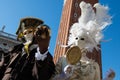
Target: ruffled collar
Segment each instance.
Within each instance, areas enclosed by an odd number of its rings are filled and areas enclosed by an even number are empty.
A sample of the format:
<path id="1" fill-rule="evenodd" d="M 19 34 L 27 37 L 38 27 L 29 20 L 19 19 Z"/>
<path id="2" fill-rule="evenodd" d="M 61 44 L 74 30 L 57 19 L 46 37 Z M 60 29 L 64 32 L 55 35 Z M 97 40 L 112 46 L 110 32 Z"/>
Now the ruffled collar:
<path id="1" fill-rule="evenodd" d="M 38 46 L 37 51 L 35 54 L 35 58 L 38 60 L 44 61 L 47 56 L 48 50 L 44 53 L 42 55 L 39 48 Z"/>

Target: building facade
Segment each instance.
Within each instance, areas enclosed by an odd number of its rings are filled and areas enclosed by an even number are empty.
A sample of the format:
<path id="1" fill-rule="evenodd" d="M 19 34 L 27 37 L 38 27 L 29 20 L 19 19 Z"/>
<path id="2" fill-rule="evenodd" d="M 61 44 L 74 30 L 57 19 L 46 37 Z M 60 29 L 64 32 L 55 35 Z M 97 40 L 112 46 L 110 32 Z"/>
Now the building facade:
<path id="1" fill-rule="evenodd" d="M 21 42 L 17 41 L 17 37 L 14 35 L 7 33 L 3 31 L 0 31 L 0 51 L 2 51 L 6 53 L 16 45 L 20 43 Z"/>

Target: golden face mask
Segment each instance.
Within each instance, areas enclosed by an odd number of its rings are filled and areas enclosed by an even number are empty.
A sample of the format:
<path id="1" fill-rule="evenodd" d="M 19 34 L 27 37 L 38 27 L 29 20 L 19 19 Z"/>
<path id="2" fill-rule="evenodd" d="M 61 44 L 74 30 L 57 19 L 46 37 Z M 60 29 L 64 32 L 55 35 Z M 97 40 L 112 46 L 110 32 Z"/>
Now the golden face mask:
<path id="1" fill-rule="evenodd" d="M 34 33 L 34 29 L 30 28 L 27 29 L 26 28 L 23 32 L 23 35 L 27 43 L 27 41 L 32 41 L 33 39 Z"/>
<path id="2" fill-rule="evenodd" d="M 34 31 L 31 29 L 27 29 L 29 30 L 25 30 L 23 33 L 23 35 L 26 35 L 32 33 Z"/>
<path id="3" fill-rule="evenodd" d="M 17 39 L 19 40 L 23 37 L 24 37 L 26 41 L 31 40 L 32 40 L 35 30 L 33 27 L 31 27 L 24 30 L 24 31 L 19 33 Z"/>

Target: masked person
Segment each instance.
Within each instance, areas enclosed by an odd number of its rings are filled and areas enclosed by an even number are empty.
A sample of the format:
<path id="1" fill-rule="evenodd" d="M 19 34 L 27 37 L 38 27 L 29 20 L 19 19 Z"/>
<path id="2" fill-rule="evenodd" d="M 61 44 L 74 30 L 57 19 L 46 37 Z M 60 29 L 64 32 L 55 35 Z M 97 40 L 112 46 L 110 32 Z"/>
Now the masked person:
<path id="1" fill-rule="evenodd" d="M 24 59 L 24 64 L 18 66 L 18 67 L 22 66 L 21 70 L 20 68 L 20 73 L 16 76 L 18 77 L 14 79 L 17 80 L 49 80 L 54 73 L 55 69 L 55 64 L 54 66 L 53 58 L 49 51 L 48 50 L 50 39 L 51 35 L 50 37 L 50 28 L 46 25 L 40 25 L 38 29 L 36 30 L 35 35 L 35 40 L 37 45 L 38 43 L 38 47 L 34 49 L 29 52 L 29 56 L 27 57 L 27 55 L 26 56 Z M 26 57 L 28 58 L 26 59 Z"/>
<path id="2" fill-rule="evenodd" d="M 55 74 L 53 78 L 52 76 L 52 80 L 83 80 L 81 79 L 80 78 L 80 65 L 81 67 L 80 61 L 82 54 L 80 48 L 77 46 L 73 46 L 69 48 L 65 54 L 66 55 L 61 56 L 58 60 L 55 67 L 56 71 L 55 69 Z"/>
<path id="3" fill-rule="evenodd" d="M 33 70 L 33 75 L 35 78 L 35 80 L 49 80 L 52 76 L 53 75 L 55 70 L 55 66 L 53 61 L 53 57 L 52 56 L 48 50 L 50 40 L 51 36 L 50 34 L 50 30 L 49 26 L 45 25 L 40 25 L 35 34 L 35 38 L 38 45 L 38 47 L 34 50 L 31 52 L 36 54 L 34 54 L 35 58 L 34 57 L 35 61 L 35 62 Z"/>
<path id="4" fill-rule="evenodd" d="M 10 51 L 11 57 L 9 65 L 8 65 L 4 74 L 4 76 L 2 80 L 32 80 L 30 79 L 20 79 L 19 77 L 21 74 L 22 70 L 24 67 L 28 62 L 27 60 L 29 60 L 30 51 L 37 47 L 37 45 L 35 43 L 34 37 L 34 33 L 36 29 L 36 27 L 37 27 L 42 24 L 43 24 L 43 21 L 39 19 L 35 18 L 24 18 L 22 19 L 21 19 L 19 27 L 16 33 L 18 36 L 18 40 L 21 41 L 22 41 L 22 43 L 16 46 Z M 27 77 L 29 77 L 28 75 Z"/>

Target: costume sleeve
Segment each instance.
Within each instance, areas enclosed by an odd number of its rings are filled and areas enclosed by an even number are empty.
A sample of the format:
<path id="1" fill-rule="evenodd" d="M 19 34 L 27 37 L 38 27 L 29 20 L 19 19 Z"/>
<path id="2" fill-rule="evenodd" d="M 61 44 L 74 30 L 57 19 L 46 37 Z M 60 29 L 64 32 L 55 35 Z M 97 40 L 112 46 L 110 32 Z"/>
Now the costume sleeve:
<path id="1" fill-rule="evenodd" d="M 62 72 L 62 57 L 60 57 L 56 63 L 55 68 L 55 74 L 53 75 L 51 80 L 64 80 L 63 77 L 60 76 Z"/>
<path id="2" fill-rule="evenodd" d="M 60 74 L 62 71 L 62 57 L 60 57 L 57 62 L 55 66 L 55 75 Z"/>
<path id="3" fill-rule="evenodd" d="M 50 57 L 49 58 L 49 59 L 47 63 L 48 65 L 48 73 L 47 71 L 48 75 L 47 74 L 48 78 L 49 80 L 55 73 L 55 64 L 54 64 L 52 56 Z"/>
<path id="4" fill-rule="evenodd" d="M 51 58 L 48 62 L 49 70 L 51 74 L 54 74 L 55 70 L 55 64 L 54 64 L 52 56 L 51 55 Z"/>

